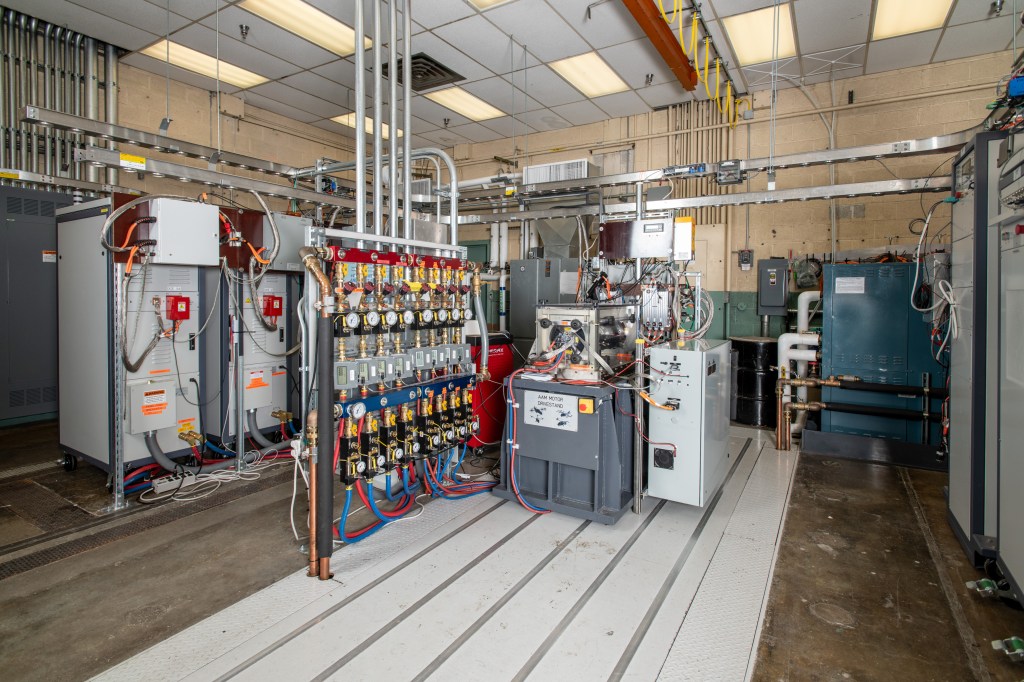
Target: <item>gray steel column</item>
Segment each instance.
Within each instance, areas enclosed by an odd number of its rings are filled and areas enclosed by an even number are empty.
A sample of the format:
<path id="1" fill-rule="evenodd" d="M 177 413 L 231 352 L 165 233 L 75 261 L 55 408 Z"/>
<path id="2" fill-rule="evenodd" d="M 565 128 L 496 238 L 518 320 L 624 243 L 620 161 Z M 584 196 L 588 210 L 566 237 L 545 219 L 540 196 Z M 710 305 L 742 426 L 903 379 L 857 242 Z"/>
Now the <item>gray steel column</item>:
<path id="1" fill-rule="evenodd" d="M 92 120 L 99 120 L 99 84 L 97 76 L 98 62 L 98 55 L 96 41 L 92 38 L 86 37 L 84 41 L 84 116 Z M 86 169 L 86 179 L 91 182 L 99 182 L 100 169 L 92 164 L 87 164 Z M 96 145 L 97 140 L 93 137 L 87 137 L 85 141 L 88 145 Z"/>
<path id="2" fill-rule="evenodd" d="M 105 105 L 106 123 L 118 124 L 118 87 L 119 59 L 115 45 L 107 44 L 105 50 L 105 90 L 106 100 Z M 118 184 L 118 172 L 117 168 L 107 167 L 107 183 L 114 185 Z M 111 140 L 108 144 L 108 149 L 117 150 L 117 143 Z"/>
<path id="3" fill-rule="evenodd" d="M 53 87 L 52 83 L 53 67 L 53 53 L 51 40 L 55 27 L 47 22 L 44 29 L 43 44 L 43 75 L 44 105 L 48 109 L 52 108 L 53 100 Z M 54 157 L 52 144 L 53 138 L 53 132 L 48 125 L 44 130 L 44 172 L 48 175 L 53 175 L 54 163 Z M 0 83 L 0 92 L 4 92 L 2 83 Z"/>
<path id="4" fill-rule="evenodd" d="M 8 149 L 7 145 L 9 113 L 13 108 L 13 98 L 8 94 L 5 103 L 0 104 L 0 168 L 8 167 Z M 10 22 L 11 12 L 0 9 L 2 15 L 2 32 L 0 32 L 0 50 L 4 54 L 10 54 L 9 44 L 10 40 Z M 7 61 L 0 58 L 0 92 L 7 93 L 12 86 L 11 81 L 7 76 Z M 6 181 L 0 181 L 0 184 L 6 184 Z"/>
<path id="5" fill-rule="evenodd" d="M 403 157 L 402 161 L 403 177 L 403 201 L 402 205 L 403 217 L 403 238 L 412 239 L 411 202 L 411 99 L 411 59 L 412 23 L 411 18 L 412 0 L 405 0 L 403 14 L 403 98 L 404 102 L 403 119 Z"/>

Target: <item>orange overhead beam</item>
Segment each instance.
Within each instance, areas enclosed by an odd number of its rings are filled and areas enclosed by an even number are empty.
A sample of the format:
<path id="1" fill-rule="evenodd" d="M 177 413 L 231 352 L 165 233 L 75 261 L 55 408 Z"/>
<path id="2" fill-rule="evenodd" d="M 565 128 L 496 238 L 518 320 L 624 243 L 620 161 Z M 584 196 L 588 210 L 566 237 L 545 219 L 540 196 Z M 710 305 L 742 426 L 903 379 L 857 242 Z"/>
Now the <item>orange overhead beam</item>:
<path id="1" fill-rule="evenodd" d="M 669 26 L 652 0 L 622 0 L 623 4 L 630 12 L 651 41 L 667 65 L 684 88 L 692 92 L 698 84 L 698 75 Z"/>

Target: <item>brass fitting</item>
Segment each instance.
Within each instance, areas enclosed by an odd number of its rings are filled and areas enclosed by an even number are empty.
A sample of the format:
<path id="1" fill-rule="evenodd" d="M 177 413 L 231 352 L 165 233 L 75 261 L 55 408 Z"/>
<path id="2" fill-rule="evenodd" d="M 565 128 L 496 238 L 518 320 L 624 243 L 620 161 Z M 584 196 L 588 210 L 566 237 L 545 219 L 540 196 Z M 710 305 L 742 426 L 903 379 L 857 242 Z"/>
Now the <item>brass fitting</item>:
<path id="1" fill-rule="evenodd" d="M 205 440 L 203 436 L 192 430 L 178 433 L 178 438 L 188 443 L 190 446 L 197 447 L 201 446 Z"/>
<path id="2" fill-rule="evenodd" d="M 279 420 L 283 424 L 291 421 L 294 416 L 292 412 L 284 410 L 276 410 L 271 413 L 272 417 Z"/>

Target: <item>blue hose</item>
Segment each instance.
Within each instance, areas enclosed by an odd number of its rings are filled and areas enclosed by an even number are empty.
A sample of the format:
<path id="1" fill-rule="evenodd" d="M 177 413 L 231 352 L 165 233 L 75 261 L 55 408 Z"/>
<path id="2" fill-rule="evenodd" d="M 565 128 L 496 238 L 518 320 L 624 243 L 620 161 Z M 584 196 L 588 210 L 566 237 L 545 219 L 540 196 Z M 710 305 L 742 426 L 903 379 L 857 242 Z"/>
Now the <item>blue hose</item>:
<path id="1" fill-rule="evenodd" d="M 375 502 L 372 483 L 366 481 L 367 494 L 371 509 L 375 516 L 383 522 L 382 525 L 397 520 L 402 517 L 388 517 L 382 514 L 378 508 Z"/>
<path id="2" fill-rule="evenodd" d="M 410 488 L 409 481 L 409 475 L 408 466 L 402 469 L 403 486 L 405 494 L 411 496 L 414 492 L 420 488 L 420 483 L 416 482 L 413 487 Z"/>
<path id="3" fill-rule="evenodd" d="M 518 492 L 518 485 L 516 478 L 515 467 L 510 464 L 509 468 L 510 486 L 512 492 L 516 495 L 519 502 L 528 509 L 538 513 L 549 511 L 545 509 L 537 507 L 527 501 L 521 492 Z M 514 429 L 513 404 L 510 402 L 508 409 L 508 419 L 507 424 L 511 424 Z M 513 452 L 510 445 L 507 455 L 512 456 Z"/>
<path id="4" fill-rule="evenodd" d="M 300 432 L 294 425 L 290 420 L 288 424 L 290 430 L 293 436 L 301 436 Z"/>
<path id="5" fill-rule="evenodd" d="M 234 457 L 235 453 L 222 448 L 207 440 L 206 445 L 213 451 L 228 457 Z"/>
<path id="6" fill-rule="evenodd" d="M 385 477 L 385 490 L 386 496 L 388 500 L 393 502 L 399 499 L 394 495 L 392 491 L 391 480 L 391 475 L 389 472 Z M 372 485 L 371 487 L 371 493 L 372 491 Z"/>
<path id="7" fill-rule="evenodd" d="M 352 544 L 360 541 L 378 532 L 385 524 L 381 523 L 370 530 L 356 537 L 348 537 L 345 533 L 344 528 L 347 520 L 351 505 L 352 497 L 352 490 L 350 486 L 346 490 L 345 500 L 341 517 L 338 524 L 340 538 L 347 544 Z"/>
<path id="8" fill-rule="evenodd" d="M 462 453 L 453 470 L 453 476 L 454 472 L 459 470 L 466 456 L 467 452 L 468 445 L 468 441 L 463 444 L 463 448 Z"/>

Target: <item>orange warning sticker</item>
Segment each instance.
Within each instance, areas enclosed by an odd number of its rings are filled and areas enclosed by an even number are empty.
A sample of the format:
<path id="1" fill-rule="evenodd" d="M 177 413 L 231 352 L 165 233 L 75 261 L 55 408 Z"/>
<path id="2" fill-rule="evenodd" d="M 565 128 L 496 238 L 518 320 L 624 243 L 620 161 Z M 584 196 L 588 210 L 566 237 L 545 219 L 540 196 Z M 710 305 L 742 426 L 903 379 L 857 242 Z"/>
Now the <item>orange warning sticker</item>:
<path id="1" fill-rule="evenodd" d="M 245 386 L 246 390 L 269 387 L 269 385 L 265 379 L 265 371 L 261 370 L 257 371 L 249 371 L 249 383 Z"/>
<path id="2" fill-rule="evenodd" d="M 274 377 L 278 376 L 282 376 L 286 374 L 286 372 L 284 371 L 280 371 L 276 372 L 273 372 L 271 376 L 275 376 Z"/>
<path id="3" fill-rule="evenodd" d="M 164 374 L 168 374 L 172 371 L 168 368 L 152 370 L 148 374 L 155 375 Z"/>
<path id="4" fill-rule="evenodd" d="M 166 389 L 159 389 L 144 392 L 141 409 L 142 415 L 150 416 L 162 414 L 168 408 L 168 401 Z"/>
<path id="5" fill-rule="evenodd" d="M 195 430 L 194 423 L 194 419 L 188 419 L 184 420 L 179 420 L 177 429 L 178 433 L 182 433 Z"/>

